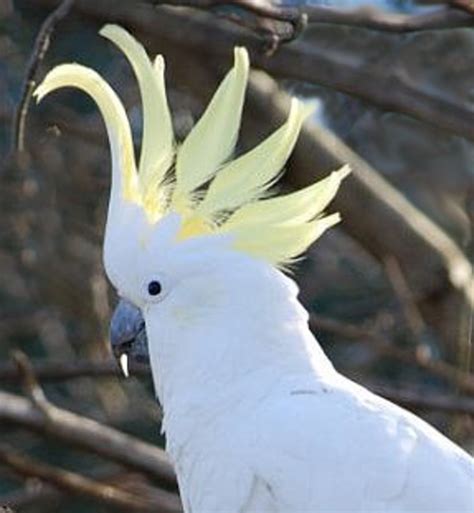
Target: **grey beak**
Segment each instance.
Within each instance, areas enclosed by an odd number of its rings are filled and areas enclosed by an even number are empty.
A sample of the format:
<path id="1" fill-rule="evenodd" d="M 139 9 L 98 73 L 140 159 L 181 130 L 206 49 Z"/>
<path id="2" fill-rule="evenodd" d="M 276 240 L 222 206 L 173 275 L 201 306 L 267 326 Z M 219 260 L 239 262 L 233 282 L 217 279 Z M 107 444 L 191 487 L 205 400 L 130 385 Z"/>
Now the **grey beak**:
<path id="1" fill-rule="evenodd" d="M 121 299 L 116 308 L 111 319 L 109 332 L 112 351 L 114 355 L 120 362 L 123 371 L 127 376 L 128 372 L 128 360 L 144 363 L 149 363 L 148 348 L 145 323 L 140 310 L 131 303 L 123 299 Z"/>

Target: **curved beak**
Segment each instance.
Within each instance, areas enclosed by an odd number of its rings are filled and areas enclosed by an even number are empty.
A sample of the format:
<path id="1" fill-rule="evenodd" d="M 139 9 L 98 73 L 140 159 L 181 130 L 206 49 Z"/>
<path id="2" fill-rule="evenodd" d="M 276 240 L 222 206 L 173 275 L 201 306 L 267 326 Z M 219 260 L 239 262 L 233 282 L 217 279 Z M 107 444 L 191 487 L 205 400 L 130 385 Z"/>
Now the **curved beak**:
<path id="1" fill-rule="evenodd" d="M 112 351 L 119 362 L 124 375 L 128 377 L 129 360 L 144 363 L 149 363 L 148 347 L 145 323 L 140 310 L 134 305 L 127 300 L 121 299 L 116 308 L 111 319 L 109 334 Z"/>

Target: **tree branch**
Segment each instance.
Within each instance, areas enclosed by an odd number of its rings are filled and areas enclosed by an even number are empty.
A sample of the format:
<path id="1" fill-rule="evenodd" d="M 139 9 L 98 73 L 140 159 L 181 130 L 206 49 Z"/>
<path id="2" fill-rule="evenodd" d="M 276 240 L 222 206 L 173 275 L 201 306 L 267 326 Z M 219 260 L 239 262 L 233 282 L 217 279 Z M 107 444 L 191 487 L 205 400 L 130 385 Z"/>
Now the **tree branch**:
<path id="1" fill-rule="evenodd" d="M 3 445 L 0 448 L 0 463 L 6 466 L 21 476 L 28 478 L 34 477 L 59 489 L 79 496 L 88 497 L 107 505 L 130 511 L 155 513 L 157 512 L 180 513 L 179 500 L 174 505 L 147 500 L 147 499 L 106 483 L 102 483 L 76 473 L 38 462 L 27 456 L 14 451 Z"/>
<path id="2" fill-rule="evenodd" d="M 47 418 L 27 399 L 0 390 L 0 421 L 13 423 L 47 436 L 82 448 L 126 466 L 144 472 L 158 483 L 162 488 L 173 491 L 177 490 L 174 472 L 163 450 L 93 420 L 59 408 L 49 402 Z"/>
<path id="3" fill-rule="evenodd" d="M 447 29 L 466 27 L 472 27 L 474 23 L 474 17 L 466 12 L 462 12 L 458 9 L 447 6 L 442 6 L 432 11 L 421 14 L 409 14 L 389 13 L 370 6 L 364 6 L 351 9 L 342 9 L 331 6 L 317 5 L 307 5 L 301 8 L 308 17 L 308 23 L 341 25 L 364 28 L 383 32 L 398 33 L 405 33 L 419 31 Z"/>
<path id="4" fill-rule="evenodd" d="M 307 16 L 298 7 L 292 6 L 277 5 L 268 0 L 261 1 L 257 0 L 162 0 L 151 2 L 158 5 L 184 6 L 206 10 L 212 10 L 231 21 L 235 22 L 267 37 L 267 54 L 273 54 L 281 43 L 289 42 L 297 38 L 306 25 Z M 253 23 L 249 20 L 248 14 L 252 15 L 257 19 Z M 240 10 L 247 14 L 247 16 L 238 15 Z M 225 8 L 223 11 L 218 8 Z"/>
<path id="5" fill-rule="evenodd" d="M 264 2 L 252 0 L 161 0 L 153 1 L 151 2 L 159 5 L 184 6 L 206 10 L 222 6 L 230 6 L 237 7 L 259 16 L 279 21 L 289 22 L 296 25 L 300 22 L 301 14 L 301 8 L 289 5 L 278 5 L 271 2 Z"/>

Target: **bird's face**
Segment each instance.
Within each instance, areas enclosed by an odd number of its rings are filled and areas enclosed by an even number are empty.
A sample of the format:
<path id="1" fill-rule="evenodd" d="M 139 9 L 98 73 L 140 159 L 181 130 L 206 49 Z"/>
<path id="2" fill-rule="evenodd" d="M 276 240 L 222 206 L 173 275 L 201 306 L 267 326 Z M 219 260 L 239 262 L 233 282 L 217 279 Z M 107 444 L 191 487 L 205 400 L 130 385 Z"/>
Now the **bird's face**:
<path id="1" fill-rule="evenodd" d="M 127 374 L 128 363 L 150 363 L 149 343 L 163 344 L 163 333 L 175 333 L 181 329 L 191 330 L 205 322 L 223 305 L 228 303 L 229 295 L 226 291 L 237 288 L 230 283 L 229 262 L 248 258 L 231 250 L 228 237 L 203 237 L 177 242 L 176 233 L 179 229 L 179 222 L 172 217 L 163 221 L 158 229 L 151 231 L 148 238 L 142 237 L 141 244 L 134 246 L 133 252 L 124 249 L 123 253 L 116 255 L 109 251 L 106 256 L 108 274 L 120 298 L 110 322 L 110 341 L 113 354 L 120 362 L 123 371 Z M 150 319 L 159 319 L 159 326 L 150 327 Z M 168 354 L 174 351 L 173 347 L 159 349 Z"/>

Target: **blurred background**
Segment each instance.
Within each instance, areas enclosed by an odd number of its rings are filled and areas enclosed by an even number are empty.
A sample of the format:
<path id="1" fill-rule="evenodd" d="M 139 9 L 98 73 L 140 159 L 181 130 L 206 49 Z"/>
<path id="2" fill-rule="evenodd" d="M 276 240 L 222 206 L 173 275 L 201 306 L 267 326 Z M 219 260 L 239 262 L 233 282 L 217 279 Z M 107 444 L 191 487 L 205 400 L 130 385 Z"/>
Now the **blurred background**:
<path id="1" fill-rule="evenodd" d="M 287 168 L 282 187 L 291 190 L 311 183 L 347 161 L 354 169 L 330 210 L 340 211 L 344 221 L 319 241 L 292 270 L 301 290 L 301 299 L 311 313 L 311 327 L 339 371 L 420 415 L 472 453 L 474 449 L 474 385 L 472 349 L 474 290 L 472 271 L 474 198 L 474 13 L 467 2 L 329 0 L 278 4 L 265 0 L 171 0 L 167 2 L 120 0 L 0 0 L 0 509 L 29 512 L 179 511 L 176 486 L 161 449 L 160 416 L 147 368 L 135 367 L 129 380 L 122 379 L 108 349 L 108 323 L 117 299 L 102 270 L 101 249 L 110 178 L 109 150 L 103 123 L 93 102 L 77 91 L 59 91 L 38 106 L 29 98 L 32 88 L 54 64 L 73 60 L 97 69 L 118 91 L 129 113 L 138 150 L 141 132 L 141 105 L 136 83 L 125 58 L 97 33 L 105 22 L 119 22 L 141 40 L 150 54 L 166 55 L 168 93 L 178 140 L 188 133 L 231 63 L 233 45 L 248 46 L 255 71 L 251 76 L 238 151 L 251 147 L 274 130 L 287 114 L 290 93 L 317 104 L 315 116 L 305 128 Z"/>

